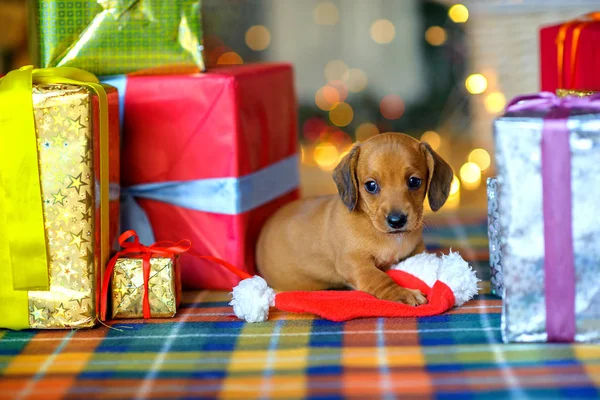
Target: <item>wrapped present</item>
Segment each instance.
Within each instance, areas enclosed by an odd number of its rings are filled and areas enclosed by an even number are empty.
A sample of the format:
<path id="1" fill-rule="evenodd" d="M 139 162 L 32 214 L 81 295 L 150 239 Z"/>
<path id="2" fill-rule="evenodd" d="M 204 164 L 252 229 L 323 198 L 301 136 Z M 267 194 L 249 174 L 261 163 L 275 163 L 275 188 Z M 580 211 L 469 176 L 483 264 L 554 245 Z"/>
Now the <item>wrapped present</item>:
<path id="1" fill-rule="evenodd" d="M 286 203 L 298 198 L 297 111 L 292 68 L 286 64 L 256 64 L 215 69 L 203 74 L 152 76 L 121 76 L 106 78 L 106 82 L 119 88 L 123 106 L 122 178 L 124 189 L 122 199 L 122 228 L 137 231 L 143 244 L 166 240 L 175 241 L 182 237 L 190 239 L 197 254 L 211 254 L 254 274 L 255 245 L 262 225 L 273 212 Z M 236 282 L 236 275 L 207 266 L 205 261 L 183 254 L 181 258 L 183 287 L 227 290 Z"/>
<path id="2" fill-rule="evenodd" d="M 500 235 L 499 244 L 504 282 L 502 329 L 503 339 L 508 342 L 559 341 L 596 341 L 600 339 L 600 219 L 597 212 L 600 187 L 596 184 L 600 169 L 600 96 L 580 97 L 571 96 L 560 98 L 548 91 L 535 95 L 517 98 L 508 105 L 506 114 L 494 122 L 498 191 L 497 197 Z"/>
<path id="3" fill-rule="evenodd" d="M 577 19 L 560 24 L 545 27 L 540 30 L 540 44 L 541 90 L 553 92 L 557 89 L 576 89 L 586 91 L 600 91 L 600 76 L 597 72 L 600 68 L 600 57 L 597 44 L 600 40 L 600 12 L 594 12 Z"/>
<path id="4" fill-rule="evenodd" d="M 31 53 L 41 67 L 69 66 L 81 68 L 99 75 L 122 74 L 145 69 L 171 65 L 194 65 L 204 70 L 200 0 L 150 0 L 132 1 L 64 0 L 38 0 L 31 2 L 30 16 L 32 17 L 30 40 Z"/>
<path id="5" fill-rule="evenodd" d="M 107 266 L 102 287 L 101 314 L 101 319 L 106 321 L 108 306 L 108 294 L 110 289 L 112 304 L 112 318 L 160 318 L 171 317 L 175 315 L 181 299 L 181 281 L 179 269 L 178 255 L 189 250 L 191 244 L 187 240 L 176 243 L 158 243 L 148 246 L 141 245 L 135 231 L 126 231 L 119 238 L 119 242 L 123 249 L 112 257 Z M 130 243 L 126 240 L 134 238 Z"/>
<path id="6" fill-rule="evenodd" d="M 116 89 L 100 85 L 94 75 L 71 68 L 40 70 L 25 67 L 11 72 L 0 80 L 0 187 L 0 285 L 0 327 L 15 329 L 36 328 L 76 328 L 93 326 L 96 320 L 102 270 L 110 255 L 110 245 L 118 232 L 119 200 L 119 138 L 118 97 Z"/>
<path id="7" fill-rule="evenodd" d="M 498 205 L 497 194 L 498 196 L 497 180 L 495 177 L 487 178 L 488 223 L 489 254 L 491 273 L 491 290 L 492 294 L 503 297 L 504 280 L 502 270 L 500 246 L 500 237 Z"/>

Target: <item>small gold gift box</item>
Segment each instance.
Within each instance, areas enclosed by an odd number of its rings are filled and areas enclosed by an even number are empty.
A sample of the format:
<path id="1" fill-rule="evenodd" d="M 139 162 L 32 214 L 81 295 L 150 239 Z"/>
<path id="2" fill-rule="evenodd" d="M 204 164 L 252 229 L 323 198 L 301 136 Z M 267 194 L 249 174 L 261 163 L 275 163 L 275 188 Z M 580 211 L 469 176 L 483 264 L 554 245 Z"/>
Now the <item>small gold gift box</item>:
<path id="1" fill-rule="evenodd" d="M 113 274 L 111 287 L 112 297 L 112 318 L 144 318 L 143 308 L 145 288 L 144 282 L 143 259 L 122 257 L 116 260 Z M 150 259 L 150 270 L 148 282 L 148 299 L 150 307 L 150 317 L 155 318 L 173 317 L 176 313 L 181 297 L 181 282 L 178 264 L 178 256 L 172 257 L 158 257 Z"/>

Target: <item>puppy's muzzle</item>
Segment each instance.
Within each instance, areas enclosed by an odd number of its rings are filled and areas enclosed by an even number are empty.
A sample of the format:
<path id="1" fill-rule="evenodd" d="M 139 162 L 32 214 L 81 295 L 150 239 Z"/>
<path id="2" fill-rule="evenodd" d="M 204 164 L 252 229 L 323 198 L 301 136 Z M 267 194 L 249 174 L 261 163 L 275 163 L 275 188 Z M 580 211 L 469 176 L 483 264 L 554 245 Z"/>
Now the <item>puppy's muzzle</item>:
<path id="1" fill-rule="evenodd" d="M 389 227 L 395 230 L 397 230 L 403 228 L 406 224 L 408 219 L 406 214 L 398 212 L 391 212 L 387 217 L 387 223 Z"/>

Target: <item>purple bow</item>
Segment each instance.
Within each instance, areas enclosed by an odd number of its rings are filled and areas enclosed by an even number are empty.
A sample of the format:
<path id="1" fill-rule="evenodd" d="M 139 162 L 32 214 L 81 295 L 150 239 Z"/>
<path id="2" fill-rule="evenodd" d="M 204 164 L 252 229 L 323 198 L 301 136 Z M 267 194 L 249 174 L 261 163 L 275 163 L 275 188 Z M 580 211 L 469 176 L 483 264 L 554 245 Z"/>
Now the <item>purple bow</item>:
<path id="1" fill-rule="evenodd" d="M 550 111 L 557 108 L 576 109 L 585 109 L 600 110 L 600 93 L 585 97 L 573 96 L 560 97 L 551 92 L 541 92 L 536 94 L 519 96 L 510 101 L 506 108 L 506 112 L 533 111 Z"/>
<path id="2" fill-rule="evenodd" d="M 572 222 L 571 159 L 569 137 L 570 133 L 567 126 L 567 121 L 572 109 L 600 110 L 600 94 L 585 97 L 569 96 L 561 98 L 550 92 L 542 92 L 537 94 L 517 97 L 509 103 L 506 112 L 531 111 L 545 111 L 541 143 L 541 157 L 543 196 L 544 236 L 544 256 L 546 319 L 546 329 L 549 341 L 558 342 L 573 342 L 576 333 L 575 312 L 575 288 L 576 284 L 574 260 Z M 564 190 L 565 184 L 570 190 Z"/>

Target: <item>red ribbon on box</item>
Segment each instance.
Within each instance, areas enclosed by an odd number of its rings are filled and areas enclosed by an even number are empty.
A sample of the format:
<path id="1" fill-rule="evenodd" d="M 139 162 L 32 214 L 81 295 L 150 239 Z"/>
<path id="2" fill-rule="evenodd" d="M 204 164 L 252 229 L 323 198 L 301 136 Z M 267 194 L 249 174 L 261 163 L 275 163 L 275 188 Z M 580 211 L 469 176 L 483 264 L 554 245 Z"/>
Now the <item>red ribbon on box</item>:
<path id="1" fill-rule="evenodd" d="M 125 256 L 132 258 L 142 258 L 143 262 L 143 283 L 144 287 L 143 300 L 143 314 L 144 318 L 151 318 L 151 313 L 149 299 L 149 294 L 150 260 L 153 256 L 158 257 L 173 257 L 189 250 L 192 243 L 188 240 L 183 240 L 177 243 L 169 242 L 158 242 L 149 246 L 142 245 L 139 241 L 137 233 L 131 229 L 121 234 L 119 238 L 119 243 L 123 249 L 115 254 L 108 263 L 104 276 L 102 286 L 100 310 L 100 318 L 102 321 L 106 320 L 109 287 L 116 262 L 118 258 Z M 133 241 L 127 241 L 133 237 Z"/>
<path id="2" fill-rule="evenodd" d="M 140 243 L 137 233 L 133 230 L 128 230 L 121 234 L 119 238 L 119 244 L 123 249 L 115 254 L 108 263 L 104 276 L 101 291 L 100 318 L 102 321 L 106 320 L 106 316 L 108 305 L 108 295 L 110 283 L 116 262 L 120 257 L 126 256 L 130 258 L 142 258 L 143 262 L 143 283 L 144 287 L 143 300 L 143 315 L 144 319 L 151 318 L 151 312 L 149 299 L 150 258 L 154 257 L 172 257 L 187 252 L 196 258 L 212 261 L 223 266 L 235 274 L 242 279 L 250 278 L 250 275 L 242 271 L 225 261 L 215 257 L 198 255 L 191 251 L 191 241 L 186 239 L 180 241 L 176 243 L 169 241 L 156 242 L 148 247 Z M 127 241 L 132 238 L 134 241 Z"/>

